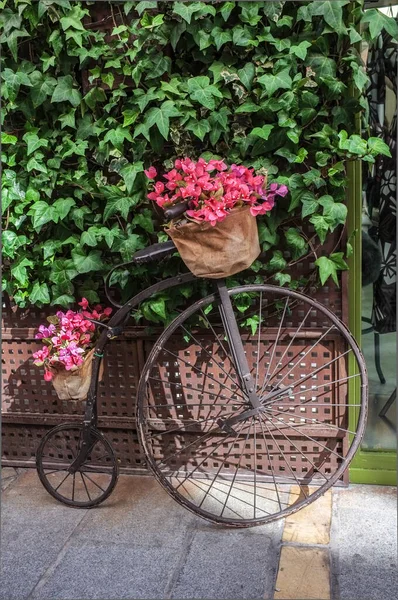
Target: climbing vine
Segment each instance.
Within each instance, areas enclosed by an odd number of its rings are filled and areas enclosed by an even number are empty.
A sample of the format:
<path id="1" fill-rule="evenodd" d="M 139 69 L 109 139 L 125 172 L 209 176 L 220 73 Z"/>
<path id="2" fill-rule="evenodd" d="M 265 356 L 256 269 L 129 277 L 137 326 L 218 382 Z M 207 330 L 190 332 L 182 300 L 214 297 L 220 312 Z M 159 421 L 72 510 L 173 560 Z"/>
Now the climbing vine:
<path id="1" fill-rule="evenodd" d="M 76 2 L 65 0 L 3 0 L 0 4 L 2 66 L 3 288 L 19 307 L 49 304 L 67 306 L 83 295 L 93 303 L 103 298 L 103 277 L 112 265 L 128 260 L 135 251 L 164 238 L 160 217 L 146 197 L 148 184 L 143 170 L 153 164 L 160 172 L 170 168 L 175 157 L 218 157 L 268 171 L 269 180 L 288 185 L 290 192 L 258 225 L 263 254 L 244 275 L 245 282 L 257 282 L 269 276 L 278 284 L 300 287 L 305 281 L 293 279 L 287 267 L 321 243 L 346 220 L 347 161 L 360 158 L 371 163 L 377 154 L 389 151 L 379 138 L 361 139 L 355 132 L 356 115 L 367 111 L 364 93 L 368 81 L 356 43 L 375 39 L 383 28 L 397 38 L 397 22 L 374 9 L 363 13 L 360 1 L 274 2 Z M 178 272 L 181 262 L 177 255 L 165 264 L 138 266 L 120 271 L 116 278 L 125 297 L 157 279 Z M 143 316 L 155 322 L 168 320 L 185 297 L 195 293 L 192 285 L 159 296 L 142 307 Z M 322 283 L 347 267 L 341 250 L 316 261 Z"/>

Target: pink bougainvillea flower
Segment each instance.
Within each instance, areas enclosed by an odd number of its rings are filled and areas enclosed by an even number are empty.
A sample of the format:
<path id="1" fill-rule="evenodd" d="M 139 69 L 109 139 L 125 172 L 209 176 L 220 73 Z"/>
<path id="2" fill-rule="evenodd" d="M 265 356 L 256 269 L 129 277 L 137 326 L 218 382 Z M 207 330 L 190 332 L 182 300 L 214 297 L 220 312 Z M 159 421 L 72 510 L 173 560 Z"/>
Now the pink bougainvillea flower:
<path id="1" fill-rule="evenodd" d="M 85 311 L 86 310 L 89 304 L 88 300 L 86 298 L 82 298 L 81 302 L 78 303 L 78 305 L 82 307 Z"/>
<path id="2" fill-rule="evenodd" d="M 88 310 L 89 306 L 87 299 L 83 298 L 79 305 L 82 309 L 78 312 L 71 310 L 57 312 L 58 323 L 46 325 L 40 325 L 36 334 L 36 339 L 41 339 L 45 345 L 39 350 L 33 354 L 34 364 L 39 367 L 44 366 L 44 376 L 47 381 L 52 380 L 53 374 L 49 368 L 54 365 L 58 368 L 64 367 L 67 371 L 81 366 L 84 362 L 86 354 L 95 341 L 96 325 L 87 319 L 103 320 L 108 318 L 112 311 L 111 307 L 103 309 L 101 305 L 97 304 L 92 311 Z"/>
<path id="3" fill-rule="evenodd" d="M 166 184 L 159 181 L 153 184 L 153 188 L 147 196 L 163 209 L 187 199 L 190 203 L 189 210 L 185 212 L 187 217 L 198 222 L 207 221 L 213 226 L 225 219 L 229 212 L 235 207 L 249 205 L 254 216 L 264 214 L 272 209 L 276 196 L 283 197 L 289 192 L 287 186 L 273 183 L 267 189 L 264 187 L 265 177 L 255 173 L 255 169 L 240 165 L 232 164 L 229 168 L 224 160 L 214 159 L 207 161 L 202 158 L 195 161 L 188 157 L 175 159 L 174 167 L 163 175 Z"/>
<path id="4" fill-rule="evenodd" d="M 150 179 L 154 179 L 157 175 L 157 171 L 155 167 L 152 166 L 148 168 L 150 169 L 144 170 L 145 175 Z"/>
<path id="5" fill-rule="evenodd" d="M 51 381 L 53 379 L 53 375 L 51 371 L 47 370 L 45 370 L 44 373 L 44 377 L 45 381 Z"/>

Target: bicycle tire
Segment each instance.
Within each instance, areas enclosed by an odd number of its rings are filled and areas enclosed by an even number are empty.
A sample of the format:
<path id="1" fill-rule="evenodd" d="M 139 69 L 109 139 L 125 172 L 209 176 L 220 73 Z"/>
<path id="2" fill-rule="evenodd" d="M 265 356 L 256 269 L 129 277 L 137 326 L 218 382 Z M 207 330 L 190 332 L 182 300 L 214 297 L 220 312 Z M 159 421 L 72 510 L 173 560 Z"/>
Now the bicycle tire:
<path id="1" fill-rule="evenodd" d="M 137 395 L 137 430 L 149 467 L 163 487 L 179 504 L 208 521 L 234 527 L 261 525 L 293 513 L 317 499 L 342 477 L 360 444 L 365 428 L 367 412 L 367 376 L 363 356 L 348 328 L 327 308 L 308 296 L 288 289 L 264 284 L 234 288 L 228 291 L 238 314 L 237 304 L 243 298 L 252 308 L 256 296 L 260 313 L 246 310 L 239 318 L 242 334 L 249 362 L 256 371 L 256 388 L 259 393 L 261 368 L 267 369 L 261 391 L 264 395 L 283 385 L 281 379 L 290 380 L 286 397 L 268 403 L 264 412 L 225 431 L 220 426 L 220 415 L 241 413 L 251 407 L 240 386 L 227 340 L 218 321 L 210 317 L 217 314 L 217 296 L 213 294 L 196 302 L 177 317 L 163 332 L 152 349 L 142 372 Z M 317 378 L 322 374 L 326 383 L 314 387 L 302 386 L 305 380 Z M 355 410 L 357 425 L 355 432 L 348 429 L 348 412 Z M 256 317 L 260 319 L 257 332 L 248 331 L 247 319 Z M 207 327 L 206 335 L 188 325 L 201 320 Z M 348 392 L 355 379 L 358 383 L 359 398 Z M 310 354 L 318 357 L 309 356 L 310 374 L 304 360 Z M 293 366 L 289 349 L 296 352 Z M 218 409 L 216 417 L 203 417 Z M 261 327 L 266 314 L 267 328 Z M 315 388 L 325 390 L 314 395 Z M 311 391 L 311 400 L 305 399 Z"/>

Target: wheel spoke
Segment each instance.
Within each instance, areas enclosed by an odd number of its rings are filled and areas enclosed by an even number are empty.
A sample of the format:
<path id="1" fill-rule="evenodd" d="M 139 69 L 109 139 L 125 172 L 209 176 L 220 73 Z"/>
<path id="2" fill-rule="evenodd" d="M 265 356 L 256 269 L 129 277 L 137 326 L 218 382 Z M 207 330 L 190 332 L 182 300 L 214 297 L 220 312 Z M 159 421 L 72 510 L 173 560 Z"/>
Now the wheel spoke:
<path id="1" fill-rule="evenodd" d="M 263 384 L 259 395 L 261 395 L 263 392 L 268 382 L 268 376 L 274 357 L 276 350 L 277 344 L 279 340 L 280 335 L 288 304 L 290 298 L 286 298 L 285 304 L 281 321 L 279 325 L 278 331 L 274 342 L 272 354 L 266 371 L 266 375 L 265 375 Z"/>
<path id="2" fill-rule="evenodd" d="M 232 365 L 236 368 L 233 358 L 229 352 L 227 352 L 227 351 L 219 338 L 207 316 L 204 312 L 202 308 L 201 310 L 201 314 L 202 312 L 203 317 L 207 322 L 215 337 L 218 343 L 222 349 L 224 353 L 229 359 Z"/>
<path id="3" fill-rule="evenodd" d="M 299 358 L 301 362 L 328 334 L 335 326 L 333 323 L 326 332 L 324 332 L 320 338 L 316 340 L 314 344 Z M 282 379 L 277 382 L 279 386 L 287 376 L 294 370 L 298 363 L 295 363 L 289 370 L 282 378 Z M 322 369 L 332 363 L 327 363 L 318 368 L 318 370 Z M 306 380 L 309 377 L 313 375 L 316 371 L 305 377 L 302 381 Z M 290 387 L 294 386 L 298 381 L 288 385 Z"/>
<path id="4" fill-rule="evenodd" d="M 193 335 L 193 334 L 182 325 L 180 325 L 180 328 L 182 328 L 186 334 L 186 335 L 190 335 L 192 339 L 210 358 L 225 375 L 231 380 L 233 384 L 236 384 L 236 382 L 231 376 L 218 362 L 214 357 L 214 354 L 212 354 L 207 350 L 203 346 Z"/>
<path id="5" fill-rule="evenodd" d="M 72 491 L 72 501 L 74 501 L 75 493 L 75 479 L 76 473 L 73 473 Z"/>
<path id="6" fill-rule="evenodd" d="M 245 400 L 245 398 L 229 387 L 219 381 L 210 375 L 206 373 L 205 373 L 200 369 L 191 364 L 172 352 L 168 349 L 163 347 L 163 351 L 167 352 L 175 358 L 188 366 L 199 373 L 200 373 L 211 380 L 216 382 L 219 386 L 224 388 L 237 395 L 244 400 Z M 234 385 L 237 385 L 236 381 Z M 239 386 L 238 389 L 242 389 Z"/>
<path id="7" fill-rule="evenodd" d="M 320 421 L 314 417 L 304 417 L 300 415 L 295 415 L 298 419 L 303 420 L 322 425 L 331 429 L 339 430 L 350 434 L 355 435 L 355 432 L 333 424 Z M 275 411 L 275 409 L 270 407 L 269 409 L 274 417 L 283 414 L 290 414 L 291 417 L 293 413 L 287 411 Z M 304 426 L 308 423 L 301 423 L 297 422 L 292 424 L 298 426 Z"/>
<path id="8" fill-rule="evenodd" d="M 271 381 L 275 374 L 275 370 L 277 369 L 279 363 L 283 364 L 283 360 L 296 338 L 298 333 L 299 333 L 304 325 L 305 322 L 310 313 L 311 313 L 312 307 L 310 307 L 305 316 L 303 320 L 300 324 L 298 328 L 295 332 L 294 335 L 291 340 L 284 352 L 282 356 L 276 365 L 272 373 L 271 374 L 269 380 L 270 378 Z"/>
<path id="9" fill-rule="evenodd" d="M 277 498 L 279 506 L 280 511 L 283 511 L 281 502 L 274 472 L 273 464 L 272 463 L 270 453 L 268 447 L 267 441 L 264 430 L 263 425 L 262 419 L 260 418 L 259 417 L 259 421 L 262 432 L 265 447 L 270 467 L 271 474 L 273 479 Z"/>
<path id="10" fill-rule="evenodd" d="M 308 379 L 312 377 L 321 370 L 324 369 L 342 358 L 350 352 L 351 352 L 351 349 L 348 350 L 342 354 L 317 368 L 316 370 L 302 378 L 291 383 L 290 385 L 288 386 L 293 388 L 298 384 L 302 385 L 301 384 Z M 279 384 L 282 382 L 285 377 L 285 376 L 277 383 Z"/>
<path id="11" fill-rule="evenodd" d="M 358 373 L 353 375 L 349 376 L 339 379 L 332 381 L 327 381 L 326 383 L 314 386 L 310 388 L 289 394 L 289 397 L 291 397 L 299 395 L 303 395 L 308 392 L 326 387 L 331 386 L 337 383 L 349 381 L 347 380 L 360 376 Z M 321 394 L 314 397 L 320 397 L 326 393 L 329 393 L 326 391 Z M 347 406 L 354 406 L 356 405 L 351 403 Z M 301 384 L 301 381 L 297 382 Z M 359 403 L 357 406 L 361 406 Z"/>
<path id="12" fill-rule="evenodd" d="M 304 436 L 305 438 L 310 440 L 319 446 L 338 457 L 339 459 L 343 458 L 341 456 L 330 448 L 324 445 L 320 442 L 307 434 L 301 431 L 300 432 L 300 436 Z M 296 431 L 296 428 L 290 424 L 284 421 L 283 420 L 283 424 L 287 426 L 287 427 Z"/>
<path id="13" fill-rule="evenodd" d="M 62 468 L 61 468 L 53 470 L 49 472 L 45 472 L 46 476 L 59 472 L 63 471 L 67 471 L 69 469 L 66 467 Z"/>
<path id="14" fill-rule="evenodd" d="M 225 443 L 225 440 L 231 437 L 231 435 L 227 435 L 226 437 L 221 439 L 219 443 L 214 446 L 209 454 L 206 455 L 203 459 L 193 470 L 189 472 L 188 476 L 185 478 L 184 482 L 196 472 L 202 465 L 205 461 L 209 459 L 212 454 L 223 444 Z M 232 449 L 233 445 L 233 441 L 232 439 L 231 447 L 230 451 L 229 451 L 227 456 L 229 455 Z M 217 476 L 221 469 L 223 465 L 222 463 L 215 477 Z M 181 484 L 175 488 L 177 491 Z M 240 429 L 241 431 L 243 428 L 243 424 Z M 209 490 L 212 486 L 212 483 L 210 487 Z M 214 477 L 213 481 L 213 483 L 215 479 Z"/>
<path id="15" fill-rule="evenodd" d="M 173 433 L 177 433 L 185 430 L 189 427 L 196 426 L 210 421 L 215 422 L 219 416 L 220 412 L 218 414 L 212 417 L 209 417 L 205 419 L 197 420 L 193 420 L 191 424 L 187 424 L 175 429 L 160 431 L 151 435 L 152 438 L 163 435 Z M 224 417 L 231 416 L 235 413 L 224 413 Z"/>
<path id="16" fill-rule="evenodd" d="M 273 440 L 274 443 L 277 447 L 284 461 L 288 467 L 296 482 L 299 486 L 300 490 L 302 491 L 305 498 L 307 499 L 307 495 L 303 489 L 299 481 L 290 464 L 287 460 L 284 453 L 281 449 L 278 443 L 272 433 L 269 427 L 263 414 L 260 413 L 260 419 L 264 418 L 264 424 Z"/>
<path id="17" fill-rule="evenodd" d="M 69 471 L 65 477 L 55 489 L 55 491 L 57 491 L 69 476 L 70 475 Z"/>
<path id="18" fill-rule="evenodd" d="M 308 455 L 305 455 L 302 450 L 299 449 L 297 445 L 293 442 L 293 440 L 286 435 L 274 422 L 273 425 L 276 425 L 277 431 L 283 435 L 283 436 L 289 443 L 290 444 L 295 447 L 299 454 L 312 465 L 314 469 L 322 475 L 326 481 L 330 481 L 329 480 L 322 472 L 318 471 L 318 469 L 314 463 L 309 459 Z"/>
<path id="19" fill-rule="evenodd" d="M 79 471 L 81 476 L 81 478 L 83 482 L 87 495 L 90 501 L 92 500 L 87 487 L 86 483 L 84 479 L 83 474 L 81 471 Z"/>
<path id="20" fill-rule="evenodd" d="M 241 453 L 234 473 L 232 482 L 225 501 L 223 508 L 221 512 L 220 517 L 222 517 L 225 509 L 227 505 L 235 480 L 241 464 L 242 457 L 245 451 L 245 446 L 248 439 L 249 439 L 251 426 L 254 420 L 252 417 L 251 422 L 251 423 L 249 427 L 248 432 L 246 436 L 245 441 L 243 444 Z"/>
<path id="21" fill-rule="evenodd" d="M 234 404 L 238 404 L 243 405 L 244 403 L 229 397 L 221 395 L 221 396 L 216 392 L 211 392 L 198 388 L 185 385 L 185 386 L 180 383 L 166 381 L 166 380 L 156 378 L 150 375 L 147 379 L 163 383 L 168 385 L 172 385 L 179 388 L 185 389 L 189 392 L 191 391 L 195 391 L 211 396 L 215 396 L 224 400 L 230 401 L 234 403 Z M 207 406 L 214 405 L 214 403 L 210 404 L 198 403 L 200 404 L 187 404 L 187 406 Z M 171 405 L 152 405 L 154 406 L 165 407 L 169 407 L 180 406 L 177 404 L 173 404 Z"/>
<path id="22" fill-rule="evenodd" d="M 105 493 L 106 490 L 105 490 L 98 484 L 92 479 L 89 477 L 85 471 L 80 471 L 82 475 L 86 477 L 88 479 L 95 485 L 103 492 Z"/>

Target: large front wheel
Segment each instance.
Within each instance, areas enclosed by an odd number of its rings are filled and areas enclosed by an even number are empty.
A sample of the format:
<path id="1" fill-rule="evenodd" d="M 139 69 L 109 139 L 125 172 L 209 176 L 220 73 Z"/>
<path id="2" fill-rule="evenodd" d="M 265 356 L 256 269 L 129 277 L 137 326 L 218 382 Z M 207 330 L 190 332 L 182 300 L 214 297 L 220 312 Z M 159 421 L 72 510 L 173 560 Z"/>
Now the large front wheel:
<path id="1" fill-rule="evenodd" d="M 254 410 L 242 386 L 233 358 L 234 354 L 222 324 L 217 296 L 213 295 L 197 302 L 175 319 L 163 333 L 152 350 L 143 371 L 138 392 L 137 419 L 139 435 L 150 467 L 159 481 L 175 500 L 198 515 L 213 522 L 239 527 L 263 524 L 296 511 L 316 499 L 342 477 L 362 438 L 366 420 L 367 378 L 363 357 L 350 332 L 333 313 L 311 298 L 287 289 L 265 285 L 255 285 L 229 290 L 247 359 L 261 407 Z"/>

